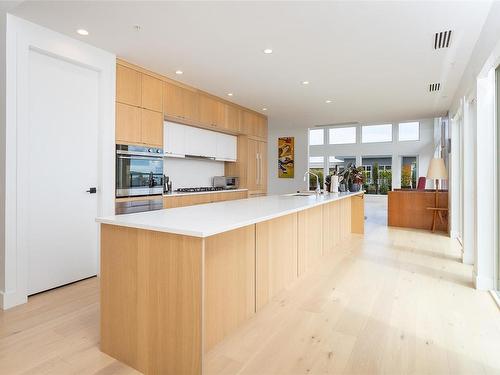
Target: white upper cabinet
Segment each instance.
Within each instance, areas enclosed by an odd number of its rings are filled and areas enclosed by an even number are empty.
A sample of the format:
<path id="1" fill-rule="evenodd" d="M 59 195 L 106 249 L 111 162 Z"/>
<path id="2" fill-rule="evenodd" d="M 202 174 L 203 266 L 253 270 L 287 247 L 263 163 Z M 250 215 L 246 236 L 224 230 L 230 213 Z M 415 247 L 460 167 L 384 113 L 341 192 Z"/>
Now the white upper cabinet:
<path id="1" fill-rule="evenodd" d="M 237 137 L 235 136 L 203 129 L 165 121 L 164 124 L 164 138 L 163 143 L 165 156 L 170 157 L 181 157 L 190 156 L 211 158 L 222 161 L 236 161 L 237 155 Z"/>
<path id="2" fill-rule="evenodd" d="M 216 159 L 224 161 L 237 161 L 237 137 L 235 136 L 222 133 L 216 133 Z"/>
<path id="3" fill-rule="evenodd" d="M 208 130 L 187 126 L 186 129 L 185 140 L 186 138 L 185 147 L 185 153 L 186 155 L 203 157 L 216 158 L 216 133 Z"/>
<path id="4" fill-rule="evenodd" d="M 174 123 L 165 121 L 164 124 L 164 143 L 163 141 L 164 149 L 164 153 L 170 156 L 178 156 L 183 157 L 186 153 L 185 143 L 186 133 L 186 126 L 184 125 Z"/>

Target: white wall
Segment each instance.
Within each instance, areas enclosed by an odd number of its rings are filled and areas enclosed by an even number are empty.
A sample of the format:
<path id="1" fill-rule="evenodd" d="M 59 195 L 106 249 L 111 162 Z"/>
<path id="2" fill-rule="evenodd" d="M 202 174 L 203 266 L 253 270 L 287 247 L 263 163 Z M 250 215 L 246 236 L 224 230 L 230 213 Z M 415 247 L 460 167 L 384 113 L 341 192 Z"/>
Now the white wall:
<path id="1" fill-rule="evenodd" d="M 462 189 L 464 233 L 464 262 L 474 262 L 474 281 L 477 289 L 493 289 L 499 273 L 495 269 L 498 245 L 498 219 L 497 214 L 498 190 L 497 181 L 498 167 L 495 153 L 498 151 L 497 138 L 497 128 L 495 110 L 495 69 L 500 63 L 500 2 L 493 2 L 488 16 L 481 32 L 452 103 L 450 113 L 450 118 L 463 111 L 464 176 Z"/>
<path id="2" fill-rule="evenodd" d="M 98 148 L 100 163 L 99 174 L 98 215 L 109 215 L 114 213 L 114 172 L 115 166 L 114 143 L 115 73 L 116 59 L 115 55 L 13 16 L 7 15 L 6 64 L 6 110 L 5 147 L 1 147 L 5 154 L 5 206 L 6 218 L 5 222 L 4 263 L 0 271 L 0 278 L 3 282 L 0 297 L 3 308 L 8 308 L 27 301 L 27 253 L 18 238 L 22 230 L 20 217 L 24 214 L 19 209 L 24 203 L 17 193 L 21 186 L 19 178 L 21 174 L 18 157 L 29 151 L 25 146 L 25 139 L 17 136 L 27 128 L 28 114 L 29 75 L 28 73 L 30 49 L 36 49 L 50 55 L 90 67 L 99 73 L 99 143 Z M 75 155 L 62 155 L 62 157 L 78 157 Z M 75 138 L 75 146 L 79 142 Z"/>
<path id="3" fill-rule="evenodd" d="M 298 190 L 303 190 L 307 189 L 306 182 L 303 181 L 303 174 L 308 168 L 307 156 L 308 152 L 308 131 L 306 128 L 302 129 L 296 129 L 279 128 L 271 126 L 268 131 L 268 195 L 280 194 L 296 192 Z M 294 178 L 278 178 L 278 137 L 295 137 L 295 171 Z"/>
<path id="4" fill-rule="evenodd" d="M 164 158 L 164 174 L 170 177 L 172 182 L 173 190 L 184 187 L 195 187 L 212 186 L 212 178 L 215 176 L 224 176 L 224 162 L 208 160 L 204 160 L 177 158 Z"/>
<path id="5" fill-rule="evenodd" d="M 3 271 L 5 268 L 4 255 L 5 257 L 5 143 L 6 135 L 5 131 L 6 127 L 6 109 L 5 105 L 6 95 L 6 27 L 6 12 L 0 5 L 0 290 L 4 290 L 5 280 L 3 276 Z"/>

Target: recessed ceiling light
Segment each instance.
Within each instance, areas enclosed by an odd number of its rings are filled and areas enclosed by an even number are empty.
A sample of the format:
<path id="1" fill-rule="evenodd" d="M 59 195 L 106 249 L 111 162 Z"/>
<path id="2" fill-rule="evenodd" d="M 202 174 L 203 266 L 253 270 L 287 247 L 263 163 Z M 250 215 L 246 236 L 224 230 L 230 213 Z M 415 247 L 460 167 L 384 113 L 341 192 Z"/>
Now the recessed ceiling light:
<path id="1" fill-rule="evenodd" d="M 183 73 L 183 71 L 181 70 L 177 70 L 174 72 L 178 75 L 182 75 Z"/>
<path id="2" fill-rule="evenodd" d="M 327 103 L 331 103 L 333 101 L 329 99 L 328 99 L 324 101 Z"/>
<path id="3" fill-rule="evenodd" d="M 267 108 L 262 108 L 263 111 L 267 111 Z"/>
<path id="4" fill-rule="evenodd" d="M 230 96 L 233 96 L 233 93 L 229 93 L 226 95 Z"/>
<path id="5" fill-rule="evenodd" d="M 264 54 L 272 54 L 273 52 L 273 50 L 269 48 L 267 48 L 263 50 Z"/>
<path id="6" fill-rule="evenodd" d="M 77 33 L 83 36 L 85 36 L 89 35 L 89 32 L 87 30 L 83 29 L 79 29 L 78 28 Z"/>
<path id="7" fill-rule="evenodd" d="M 311 82 L 307 81 L 302 81 L 302 83 L 301 81 L 302 85 L 307 85 Z"/>

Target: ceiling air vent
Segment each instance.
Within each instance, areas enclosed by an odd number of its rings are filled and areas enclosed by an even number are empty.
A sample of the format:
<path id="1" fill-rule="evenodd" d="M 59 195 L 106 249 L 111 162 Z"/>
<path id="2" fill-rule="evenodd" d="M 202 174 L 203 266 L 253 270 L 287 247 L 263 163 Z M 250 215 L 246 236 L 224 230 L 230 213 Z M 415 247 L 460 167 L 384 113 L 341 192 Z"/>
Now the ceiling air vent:
<path id="1" fill-rule="evenodd" d="M 439 91 L 440 89 L 440 83 L 433 83 L 429 85 L 429 91 L 432 92 Z"/>
<path id="2" fill-rule="evenodd" d="M 436 33 L 435 34 L 434 45 L 434 49 L 437 49 L 448 48 L 450 44 L 451 35 L 452 31 L 450 30 L 446 30 L 448 31 L 443 31 Z"/>

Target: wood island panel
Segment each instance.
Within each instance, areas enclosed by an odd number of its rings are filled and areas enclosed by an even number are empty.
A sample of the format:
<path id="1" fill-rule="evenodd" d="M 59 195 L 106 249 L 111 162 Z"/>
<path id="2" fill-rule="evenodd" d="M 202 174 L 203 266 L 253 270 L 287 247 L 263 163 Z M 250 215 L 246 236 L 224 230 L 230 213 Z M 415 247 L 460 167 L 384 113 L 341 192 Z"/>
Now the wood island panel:
<path id="1" fill-rule="evenodd" d="M 209 237 L 205 241 L 205 262 L 204 289 L 205 293 L 204 300 L 204 352 L 208 351 L 242 323 L 255 314 L 255 224 Z"/>
<path id="2" fill-rule="evenodd" d="M 274 296 L 297 278 L 297 214 L 296 213 L 261 222 L 256 224 L 256 311 L 260 310 Z"/>
<path id="3" fill-rule="evenodd" d="M 201 374 L 202 364 L 202 239 L 159 232 L 108 225 L 101 225 L 101 350 L 115 358 L 147 374 Z"/>
<path id="4" fill-rule="evenodd" d="M 298 223 L 297 227 L 298 233 L 298 276 L 302 275 L 305 271 L 316 263 L 321 259 L 323 246 L 323 206 L 319 206 L 310 209 L 298 212 Z"/>
<path id="5" fill-rule="evenodd" d="M 364 195 L 365 194 L 351 197 L 351 209 L 352 207 L 351 216 L 351 229 L 352 233 L 360 234 L 364 234 L 364 219 L 365 215 L 364 210 Z"/>

